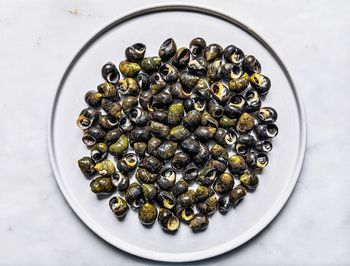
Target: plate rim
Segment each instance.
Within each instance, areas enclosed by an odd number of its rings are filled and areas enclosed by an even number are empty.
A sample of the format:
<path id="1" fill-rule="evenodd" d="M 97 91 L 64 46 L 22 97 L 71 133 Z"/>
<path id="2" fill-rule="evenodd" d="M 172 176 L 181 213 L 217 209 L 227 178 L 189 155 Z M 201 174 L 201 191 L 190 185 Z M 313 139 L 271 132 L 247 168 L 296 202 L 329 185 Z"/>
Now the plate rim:
<path id="1" fill-rule="evenodd" d="M 217 256 L 237 248 L 257 235 L 274 219 L 283 208 L 292 193 L 300 174 L 304 160 L 306 148 L 306 119 L 304 106 L 302 100 L 286 67 L 280 58 L 271 46 L 259 35 L 249 27 L 241 22 L 222 11 L 201 5 L 189 3 L 172 3 L 166 4 L 162 3 L 160 4 L 148 5 L 130 11 L 115 17 L 103 25 L 88 38 L 88 40 L 83 42 L 71 61 L 67 65 L 56 90 L 53 94 L 49 111 L 48 128 L 48 149 L 50 162 L 53 173 L 60 190 L 69 206 L 83 223 L 93 232 L 109 244 L 132 255 L 157 261 L 172 262 L 184 262 L 202 260 Z M 164 11 L 184 11 L 193 12 L 212 16 L 221 19 L 234 25 L 245 31 L 267 49 L 268 51 L 281 68 L 286 77 L 295 97 L 299 113 L 300 133 L 298 158 L 291 178 L 288 185 L 278 201 L 273 205 L 263 218 L 259 221 L 251 228 L 239 237 L 216 247 L 201 251 L 185 253 L 167 253 L 147 250 L 137 247 L 122 240 L 111 236 L 100 226 L 92 220 L 89 217 L 79 206 L 71 196 L 66 188 L 63 180 L 61 177 L 55 155 L 54 148 L 53 128 L 57 102 L 66 80 L 75 63 L 93 42 L 106 32 L 125 21 L 141 16 Z"/>

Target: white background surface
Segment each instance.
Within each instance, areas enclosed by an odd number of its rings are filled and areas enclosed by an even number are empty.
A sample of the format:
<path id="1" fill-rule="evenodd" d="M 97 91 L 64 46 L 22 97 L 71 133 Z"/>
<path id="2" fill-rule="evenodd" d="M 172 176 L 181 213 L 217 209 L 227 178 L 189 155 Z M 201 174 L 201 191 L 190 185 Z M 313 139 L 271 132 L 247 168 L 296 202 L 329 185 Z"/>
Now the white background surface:
<path id="1" fill-rule="evenodd" d="M 70 209 L 60 192 L 51 171 L 47 151 L 47 124 L 48 110 L 55 90 L 66 66 L 82 43 L 86 41 L 96 29 L 113 18 L 133 9 L 158 2 L 150 1 L 129 0 L 125 2 L 116 1 L 9 1 L 0 0 L 0 136 L 2 147 L 0 154 L 1 177 L 0 188 L 0 264 L 90 265 L 103 264 L 126 265 L 157 264 L 127 254 L 107 244 L 85 227 Z M 260 234 L 248 243 L 234 251 L 197 264 L 244 265 L 300 265 L 304 264 L 323 265 L 350 265 L 350 180 L 349 175 L 350 123 L 348 118 L 350 93 L 348 83 L 350 52 L 350 22 L 348 17 L 350 6 L 347 1 L 290 1 L 286 2 L 268 1 L 207 1 L 196 3 L 223 11 L 251 27 L 271 44 L 287 66 L 304 101 L 308 123 L 308 146 L 303 170 L 293 194 L 279 216 Z"/>

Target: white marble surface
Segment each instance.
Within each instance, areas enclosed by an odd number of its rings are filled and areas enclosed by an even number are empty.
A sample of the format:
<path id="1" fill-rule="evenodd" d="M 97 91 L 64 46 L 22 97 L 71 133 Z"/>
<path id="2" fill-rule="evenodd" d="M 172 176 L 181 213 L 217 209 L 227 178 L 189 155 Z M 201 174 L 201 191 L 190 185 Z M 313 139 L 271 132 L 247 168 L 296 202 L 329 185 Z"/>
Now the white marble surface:
<path id="1" fill-rule="evenodd" d="M 47 121 L 49 105 L 62 73 L 79 46 L 99 27 L 114 17 L 139 7 L 159 2 L 151 1 L 129 0 L 125 2 L 108 0 L 102 1 L 18 1 L 0 0 L 0 117 L 1 125 L 0 136 L 2 148 L 0 154 L 1 177 L 0 210 L 0 264 L 27 265 L 33 264 L 46 265 L 152 265 L 157 263 L 129 255 L 107 244 L 85 227 L 71 210 L 58 189 L 50 167 L 47 151 Z M 348 16 L 350 9 L 349 1 L 311 1 L 291 0 L 287 2 L 267 1 L 218 1 L 203 0 L 194 2 L 224 11 L 250 26 L 269 41 L 286 64 L 304 101 L 308 123 L 308 146 L 303 170 L 293 194 L 281 213 L 263 232 L 242 247 L 226 254 L 197 264 L 220 265 L 350 265 L 350 181 L 349 174 L 350 123 L 348 117 L 350 109 L 348 102 L 350 95 L 348 82 L 350 53 L 350 22 Z"/>

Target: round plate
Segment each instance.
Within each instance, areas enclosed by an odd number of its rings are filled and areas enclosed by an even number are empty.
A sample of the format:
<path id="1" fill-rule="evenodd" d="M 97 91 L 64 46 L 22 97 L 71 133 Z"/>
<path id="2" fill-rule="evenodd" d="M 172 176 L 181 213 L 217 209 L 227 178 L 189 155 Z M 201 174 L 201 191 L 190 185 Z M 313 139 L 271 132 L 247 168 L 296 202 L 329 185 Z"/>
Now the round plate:
<path id="1" fill-rule="evenodd" d="M 149 259 L 174 262 L 200 260 L 224 253 L 239 246 L 259 233 L 279 212 L 290 195 L 296 182 L 303 162 L 305 147 L 306 125 L 304 113 L 301 103 L 288 72 L 272 48 L 259 36 L 243 24 L 221 13 L 207 9 L 186 5 L 166 5 L 142 9 L 119 18 L 99 30 L 79 51 L 67 68 L 59 85 L 52 107 L 49 128 L 49 150 L 52 167 L 57 181 L 62 192 L 73 210 L 89 228 L 109 243 L 127 252 Z M 136 212 L 130 211 L 123 221 L 118 221 L 109 208 L 107 199 L 99 199 L 89 190 L 89 182 L 81 173 L 77 165 L 77 159 L 89 154 L 81 141 L 82 131 L 76 127 L 76 117 L 85 106 L 83 98 L 86 91 L 94 88 L 103 81 L 100 72 L 101 66 L 109 60 L 116 63 L 124 58 L 124 51 L 127 46 L 137 42 L 145 43 L 147 47 L 146 55 L 157 55 L 160 44 L 169 37 L 174 38 L 179 47 L 188 46 L 191 39 L 200 35 L 210 43 L 216 42 L 224 46 L 234 44 L 239 47 L 247 54 L 254 54 L 262 64 L 263 73 L 272 79 L 272 87 L 263 105 L 276 107 L 279 115 L 277 123 L 280 129 L 279 135 L 273 142 L 274 148 L 269 155 L 270 161 L 269 165 L 260 176 L 260 183 L 256 192 L 250 193 L 240 205 L 225 216 L 217 213 L 211 217 L 208 229 L 200 233 L 192 233 L 189 227 L 183 224 L 175 235 L 164 233 L 157 224 L 150 228 L 146 228 L 139 223 Z"/>

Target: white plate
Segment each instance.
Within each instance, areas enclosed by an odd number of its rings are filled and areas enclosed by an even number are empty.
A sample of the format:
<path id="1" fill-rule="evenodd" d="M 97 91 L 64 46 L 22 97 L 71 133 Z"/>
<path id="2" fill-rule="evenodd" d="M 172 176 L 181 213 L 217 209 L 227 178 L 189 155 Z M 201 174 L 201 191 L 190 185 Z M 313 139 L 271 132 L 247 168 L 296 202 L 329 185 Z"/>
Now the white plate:
<path id="1" fill-rule="evenodd" d="M 101 29 L 82 47 L 69 65 L 60 83 L 53 103 L 49 127 L 49 150 L 52 167 L 57 181 L 61 190 L 71 207 L 84 223 L 99 236 L 111 244 L 129 253 L 154 260 L 169 261 L 190 261 L 203 259 L 218 255 L 235 248 L 247 241 L 260 232 L 279 212 L 292 192 L 300 171 L 304 156 L 305 147 L 306 123 L 302 105 L 288 73 L 283 64 L 273 50 L 255 33 L 242 24 L 231 18 L 215 11 L 188 5 L 170 5 L 166 6 L 156 6 L 131 13 L 115 20 Z M 150 229 L 144 227 L 139 223 L 136 212 L 130 211 L 122 222 L 117 220 L 109 208 L 107 199 L 99 201 L 89 189 L 89 181 L 81 175 L 76 163 L 79 158 L 88 154 L 88 151 L 81 142 L 81 131 L 76 127 L 75 120 L 81 109 L 85 107 L 83 97 L 86 91 L 95 88 L 97 84 L 101 83 L 100 68 L 107 61 L 117 62 L 123 59 L 125 47 L 136 42 L 144 42 L 147 46 L 147 55 L 156 55 L 160 44 L 168 37 L 174 38 L 179 46 L 187 46 L 192 37 L 202 36 L 209 42 L 218 42 L 224 46 L 234 44 L 243 49 L 246 54 L 254 54 L 262 64 L 263 72 L 272 79 L 272 88 L 263 105 L 276 107 L 279 117 L 277 123 L 280 130 L 278 137 L 273 142 L 274 148 L 269 155 L 270 163 L 260 178 L 260 184 L 256 192 L 249 194 L 239 207 L 224 216 L 217 213 L 210 219 L 210 225 L 206 231 L 195 234 L 186 226 L 182 225 L 177 234 L 173 235 L 164 233 L 157 224 Z"/>

